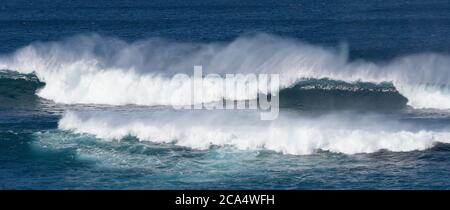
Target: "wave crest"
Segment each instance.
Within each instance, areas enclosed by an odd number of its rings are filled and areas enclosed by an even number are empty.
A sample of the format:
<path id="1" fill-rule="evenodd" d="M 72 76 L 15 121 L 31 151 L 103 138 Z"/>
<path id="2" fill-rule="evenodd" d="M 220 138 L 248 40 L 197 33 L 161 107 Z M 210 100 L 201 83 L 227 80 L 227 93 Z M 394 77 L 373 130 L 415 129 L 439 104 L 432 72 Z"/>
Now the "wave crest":
<path id="1" fill-rule="evenodd" d="M 258 116 L 246 111 L 236 111 L 232 114 L 227 111 L 220 112 L 192 111 L 174 112 L 169 110 L 145 111 L 124 114 L 119 111 L 81 112 L 67 112 L 59 122 L 59 129 L 72 131 L 76 133 L 87 133 L 106 140 L 119 140 L 128 136 L 133 136 L 142 141 L 150 141 L 160 143 L 173 143 L 177 145 L 197 149 L 207 149 L 212 146 L 222 146 L 229 145 L 237 148 L 254 150 L 263 149 L 272 150 L 286 154 L 303 155 L 310 154 L 320 151 L 325 151 L 348 154 L 365 153 L 371 153 L 381 150 L 387 150 L 397 152 L 402 152 L 428 149 L 438 142 L 449 143 L 450 133 L 445 131 L 436 131 L 407 126 L 401 123 L 378 116 L 364 116 L 364 118 L 358 118 L 353 115 L 328 115 L 314 118 L 314 117 L 297 116 L 292 113 L 280 113 L 280 117 L 275 121 L 258 121 Z"/>
<path id="2" fill-rule="evenodd" d="M 362 60 L 349 62 L 347 58 L 348 49 L 330 49 L 306 44 L 297 40 L 262 34 L 261 35 L 241 37 L 229 43 L 182 43 L 156 38 L 129 43 L 117 39 L 102 37 L 97 35 L 73 37 L 60 42 L 34 43 L 21 49 L 10 55 L 0 56 L 0 69 L 14 70 L 23 73 L 35 72 L 37 77 L 46 84 L 37 94 L 42 97 L 60 103 L 80 103 L 122 105 L 126 104 L 149 105 L 167 105 L 173 102 L 168 96 L 186 93 L 187 87 L 170 87 L 170 77 L 177 73 L 191 73 L 194 65 L 202 65 L 205 72 L 222 74 L 231 73 L 280 73 L 281 88 L 288 88 L 307 78 L 326 78 L 353 83 L 357 81 L 376 83 L 391 82 L 399 92 L 408 99 L 408 104 L 416 108 L 435 108 L 446 109 L 450 108 L 450 70 L 450 57 L 447 55 L 428 53 L 405 56 L 389 62 L 377 63 Z M 227 96 L 211 92 L 205 102 L 221 100 Z M 187 103 L 181 99 L 177 105 Z"/>

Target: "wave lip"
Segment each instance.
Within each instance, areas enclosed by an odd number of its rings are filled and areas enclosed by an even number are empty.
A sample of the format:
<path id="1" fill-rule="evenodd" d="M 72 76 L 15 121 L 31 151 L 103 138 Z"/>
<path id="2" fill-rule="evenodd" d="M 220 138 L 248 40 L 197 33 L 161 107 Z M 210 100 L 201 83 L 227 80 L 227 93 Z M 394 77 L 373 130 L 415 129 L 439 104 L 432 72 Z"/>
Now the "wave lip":
<path id="1" fill-rule="evenodd" d="M 230 145 L 239 149 L 250 150 L 266 149 L 286 154 L 301 155 L 311 154 L 320 151 L 326 151 L 345 154 L 372 153 L 381 150 L 387 150 L 395 152 L 403 152 L 428 149 L 438 142 L 450 143 L 450 132 L 409 128 L 397 122 L 379 117 L 368 117 L 356 119 L 354 115 L 332 115 L 316 118 L 301 117 L 297 116 L 292 117 L 292 113 L 281 113 L 278 119 L 270 122 L 260 121 L 249 112 L 236 112 L 230 115 L 229 111 L 219 112 L 198 111 L 194 112 L 183 112 L 163 111 L 151 112 L 147 111 L 127 114 L 107 111 L 91 113 L 87 112 L 67 112 L 59 122 L 58 129 L 67 130 L 77 133 L 86 133 L 105 140 L 119 140 L 128 136 L 133 136 L 142 141 L 150 141 L 158 143 L 170 143 L 195 149 L 207 149 L 213 146 L 221 146 Z"/>
<path id="2" fill-rule="evenodd" d="M 35 72 L 40 81 L 46 84 L 38 93 L 39 96 L 59 103 L 76 103 L 120 105 L 130 104 L 143 105 L 167 105 L 174 102 L 167 96 L 186 94 L 186 87 L 171 87 L 169 78 L 177 73 L 191 73 L 194 65 L 202 65 L 207 72 L 221 74 L 231 73 L 280 74 L 281 89 L 290 88 L 303 78 L 328 79 L 351 83 L 359 81 L 377 84 L 385 82 L 391 82 L 402 96 L 406 97 L 409 105 L 415 108 L 427 108 L 450 109 L 450 92 L 448 86 L 450 82 L 450 59 L 448 55 L 427 53 L 405 56 L 381 64 L 362 60 L 351 62 L 347 60 L 347 50 L 332 49 L 306 44 L 294 39 L 283 38 L 265 34 L 253 36 L 245 36 L 228 43 L 182 43 L 156 38 L 129 43 L 116 39 L 96 35 L 88 36 L 77 36 L 59 42 L 35 43 L 18 50 L 13 54 L 0 56 L 0 69 L 7 69 L 25 73 Z M 227 97 L 220 94 L 210 92 L 206 101 L 216 101 Z M 180 99 L 176 105 L 182 105 L 187 102 Z"/>

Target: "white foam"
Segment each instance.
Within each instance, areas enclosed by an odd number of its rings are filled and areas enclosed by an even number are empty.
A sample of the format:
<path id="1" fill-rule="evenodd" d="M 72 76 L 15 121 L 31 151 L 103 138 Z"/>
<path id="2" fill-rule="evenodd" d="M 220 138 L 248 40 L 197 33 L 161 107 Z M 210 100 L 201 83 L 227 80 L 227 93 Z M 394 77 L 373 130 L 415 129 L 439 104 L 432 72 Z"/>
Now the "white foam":
<path id="1" fill-rule="evenodd" d="M 0 69 L 7 69 L 27 73 L 35 71 L 40 80 L 47 84 L 38 92 L 39 96 L 61 103 L 81 103 L 122 105 L 127 104 L 150 105 L 168 105 L 174 102 L 177 106 L 191 103 L 183 97 L 173 101 L 170 96 L 184 96 L 190 85 L 171 86 L 169 78 L 176 73 L 192 74 L 194 65 L 202 65 L 205 73 L 279 73 L 282 87 L 289 87 L 302 78 L 327 78 L 353 82 L 359 80 L 367 82 L 392 82 L 402 94 L 409 99 L 409 105 L 418 108 L 433 108 L 446 109 L 450 108 L 450 95 L 448 86 L 450 82 L 450 57 L 446 55 L 427 53 L 401 57 L 386 63 L 375 63 L 367 61 L 347 62 L 346 50 L 327 49 L 303 43 L 297 40 L 289 39 L 268 35 L 261 35 L 239 38 L 229 43 L 181 43 L 159 39 L 152 39 L 131 43 L 127 43 L 120 40 L 92 35 L 94 36 L 78 36 L 59 42 L 35 43 L 18 50 L 11 55 L 0 56 Z M 206 87 L 204 102 L 209 102 L 231 97 L 216 91 L 216 87 Z M 236 100 L 247 96 L 238 92 Z"/>
<path id="2" fill-rule="evenodd" d="M 225 111 L 221 112 L 213 111 L 177 112 L 160 110 L 156 111 L 133 112 L 128 114 L 107 111 L 95 112 L 67 112 L 59 123 L 59 129 L 68 130 L 78 133 L 87 133 L 106 140 L 118 140 L 129 135 L 137 137 L 140 141 L 149 141 L 163 143 L 171 143 L 196 149 L 207 149 L 213 145 L 221 146 L 230 145 L 239 149 L 252 150 L 266 149 L 288 154 L 300 155 L 311 154 L 319 150 L 348 154 L 363 153 L 372 153 L 383 149 L 396 152 L 403 152 L 431 148 L 436 142 L 450 143 L 450 132 L 444 131 L 434 131 L 408 127 L 398 122 L 377 117 L 366 116 L 356 120 L 354 115 L 330 115 L 313 118 L 298 116 L 288 113 L 282 113 L 276 121 L 259 121 L 255 114 L 250 112 Z"/>

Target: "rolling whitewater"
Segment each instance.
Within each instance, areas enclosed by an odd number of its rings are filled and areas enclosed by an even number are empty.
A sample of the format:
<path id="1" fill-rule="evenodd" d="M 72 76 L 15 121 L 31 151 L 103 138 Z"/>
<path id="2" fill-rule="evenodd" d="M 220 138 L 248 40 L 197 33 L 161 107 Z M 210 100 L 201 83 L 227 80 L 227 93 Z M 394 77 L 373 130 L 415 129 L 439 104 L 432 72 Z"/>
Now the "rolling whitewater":
<path id="1" fill-rule="evenodd" d="M 0 27 L 5 30 L 0 37 L 0 188 L 5 189 L 356 189 L 448 189 L 450 185 L 450 27 L 449 3 L 443 1 L 390 1 L 380 4 L 375 1 L 350 1 L 342 8 L 341 2 L 280 0 L 276 2 L 260 1 L 126 1 L 127 8 L 118 2 L 101 1 L 94 3 L 83 0 L 40 4 L 35 1 L 7 1 L 1 6 Z M 263 121 L 255 110 L 217 110 L 173 109 L 172 104 L 189 106 L 194 105 L 182 98 L 191 86 L 171 86 L 171 78 L 178 74 L 191 74 L 195 65 L 202 65 L 205 74 L 279 74 L 280 89 L 271 96 L 279 96 L 279 112 L 275 120 Z M 238 90 L 232 97 L 217 90 L 215 83 L 206 78 L 202 89 L 205 102 L 212 103 L 228 100 L 257 100 Z"/>

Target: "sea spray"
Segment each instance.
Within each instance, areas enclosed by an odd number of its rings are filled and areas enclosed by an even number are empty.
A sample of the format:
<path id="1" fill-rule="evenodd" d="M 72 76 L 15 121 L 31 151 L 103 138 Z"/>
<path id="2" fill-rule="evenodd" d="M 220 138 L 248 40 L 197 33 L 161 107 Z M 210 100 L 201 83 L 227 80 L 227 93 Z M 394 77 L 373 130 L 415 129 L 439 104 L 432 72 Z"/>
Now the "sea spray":
<path id="1" fill-rule="evenodd" d="M 207 74 L 213 73 L 221 75 L 230 74 L 280 74 L 280 89 L 287 88 L 306 78 L 341 80 L 350 83 L 359 81 L 375 83 L 391 82 L 401 94 L 408 98 L 408 104 L 416 108 L 431 108 L 446 109 L 450 108 L 450 99 L 448 87 L 450 75 L 450 57 L 444 54 L 428 53 L 403 56 L 388 62 L 378 63 L 362 60 L 348 61 L 346 56 L 347 50 L 327 48 L 307 44 L 295 39 L 284 38 L 265 34 L 251 36 L 244 36 L 228 43 L 183 43 L 157 38 L 152 38 L 131 43 L 116 39 L 97 35 L 72 37 L 59 42 L 35 43 L 19 49 L 14 54 L 0 56 L 0 69 L 14 70 L 23 73 L 35 72 L 38 78 L 47 85 L 38 92 L 39 96 L 60 103 L 66 103 L 124 105 L 128 104 L 145 105 L 168 105 L 175 102 L 179 105 L 187 105 L 185 100 L 174 101 L 170 96 L 183 93 L 187 87 L 171 88 L 170 83 L 172 76 L 178 73 L 188 73 L 194 65 L 202 65 Z M 204 101 L 219 101 L 227 96 L 209 91 Z M 237 94 L 235 98 L 250 99 L 243 95 Z"/>

